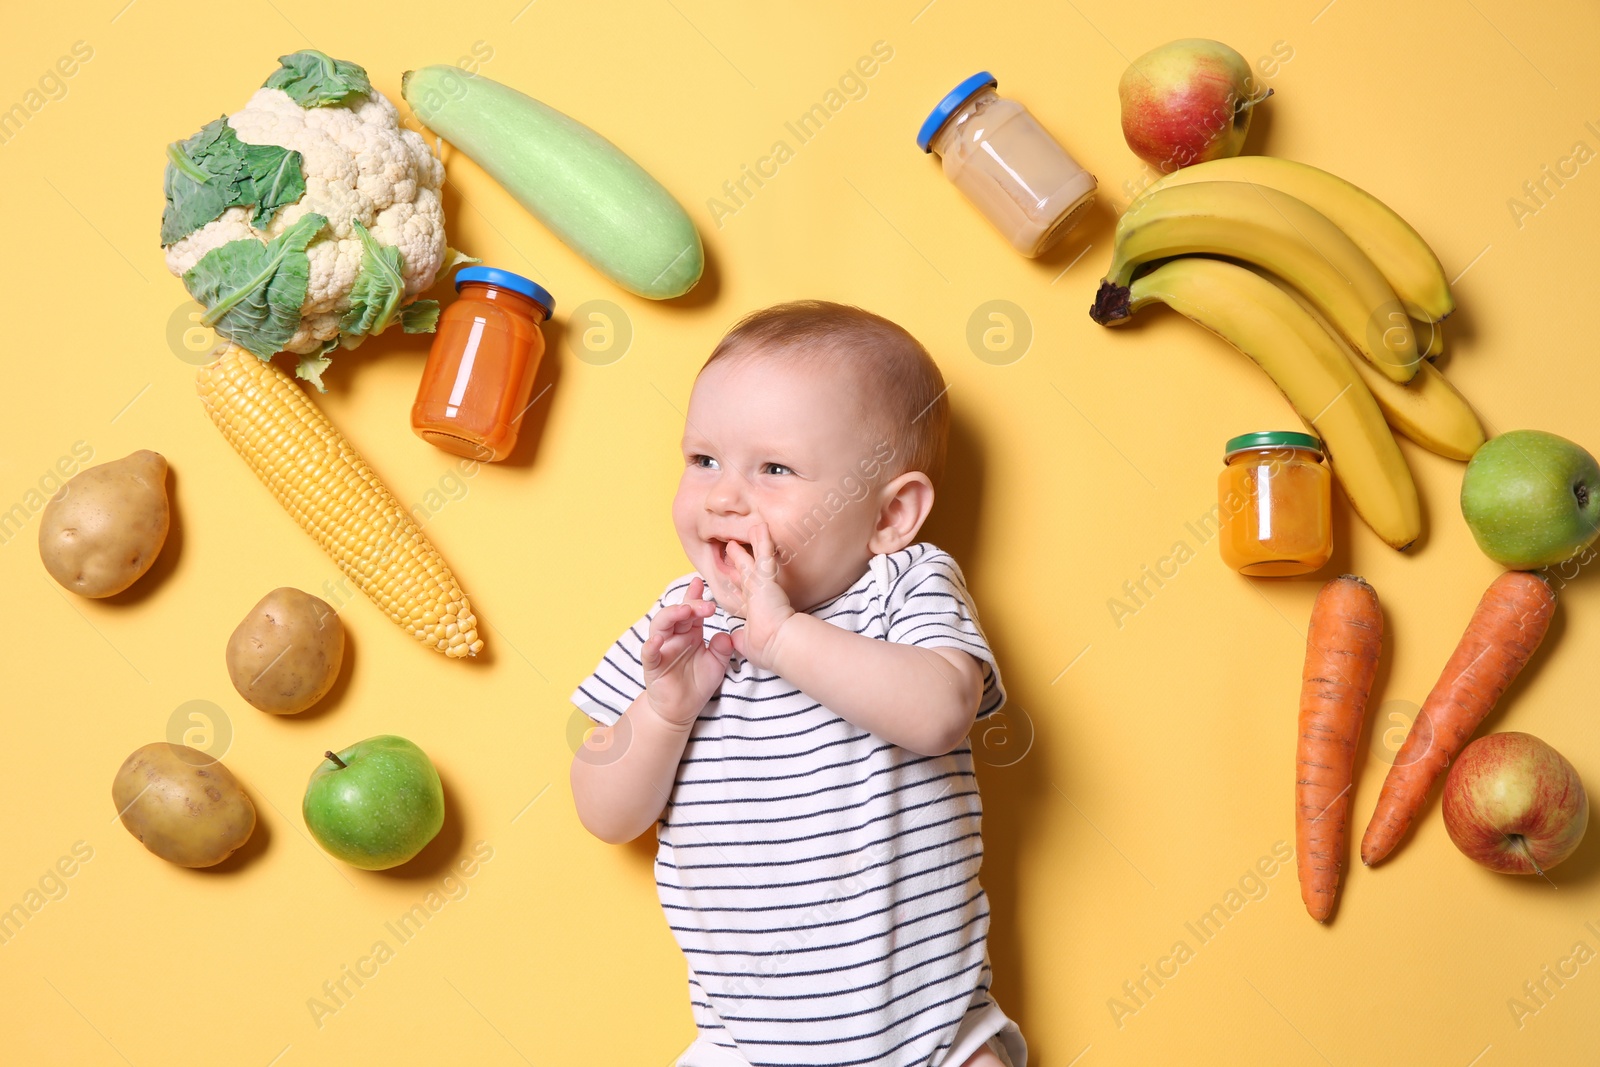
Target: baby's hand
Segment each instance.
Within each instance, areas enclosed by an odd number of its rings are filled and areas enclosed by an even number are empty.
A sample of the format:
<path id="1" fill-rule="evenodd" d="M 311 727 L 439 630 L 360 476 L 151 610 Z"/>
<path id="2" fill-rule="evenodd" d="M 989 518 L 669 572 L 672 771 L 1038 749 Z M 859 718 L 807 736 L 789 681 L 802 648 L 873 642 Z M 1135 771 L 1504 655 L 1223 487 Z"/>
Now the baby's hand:
<path id="1" fill-rule="evenodd" d="M 699 577 L 693 578 L 682 603 L 662 608 L 651 621 L 649 636 L 642 647 L 641 654 L 648 703 L 657 715 L 671 726 L 691 726 L 722 680 L 735 645 L 725 633 L 715 633 L 708 645 L 703 636 L 703 620 L 715 612 L 715 602 L 703 599 L 705 585 Z"/>
<path id="2" fill-rule="evenodd" d="M 767 525 L 763 523 L 753 527 L 754 557 L 736 542 L 728 542 L 727 556 L 740 574 L 740 590 L 746 626 L 733 632 L 733 645 L 741 656 L 763 669 L 772 669 L 777 635 L 783 624 L 795 613 L 787 594 L 777 582 L 778 565 L 774 544 Z"/>

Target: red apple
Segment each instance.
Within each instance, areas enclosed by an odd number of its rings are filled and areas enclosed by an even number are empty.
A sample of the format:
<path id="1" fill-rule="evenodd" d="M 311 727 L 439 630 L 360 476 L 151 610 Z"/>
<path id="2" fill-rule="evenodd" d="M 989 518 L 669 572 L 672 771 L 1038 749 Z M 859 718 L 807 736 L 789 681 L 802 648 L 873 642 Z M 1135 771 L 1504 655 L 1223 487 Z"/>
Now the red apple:
<path id="1" fill-rule="evenodd" d="M 1129 147 L 1143 160 L 1165 173 L 1199 162 L 1238 155 L 1243 147 L 1254 106 L 1272 94 L 1271 88 L 1259 89 L 1248 64 L 1237 51 L 1220 42 L 1203 39 L 1181 39 L 1156 48 L 1132 62 L 1119 81 L 1122 129 Z"/>
<path id="2" fill-rule="evenodd" d="M 1448 773 L 1443 794 L 1443 817 L 1450 838 L 1465 855 L 1487 868 L 1504 873 L 1539 874 L 1569 857 L 1584 837 L 1588 816 L 1587 796 L 1575 769 L 1559 752 L 1537 738 L 1521 732 L 1504 732 L 1485 736 L 1469 744 Z"/>

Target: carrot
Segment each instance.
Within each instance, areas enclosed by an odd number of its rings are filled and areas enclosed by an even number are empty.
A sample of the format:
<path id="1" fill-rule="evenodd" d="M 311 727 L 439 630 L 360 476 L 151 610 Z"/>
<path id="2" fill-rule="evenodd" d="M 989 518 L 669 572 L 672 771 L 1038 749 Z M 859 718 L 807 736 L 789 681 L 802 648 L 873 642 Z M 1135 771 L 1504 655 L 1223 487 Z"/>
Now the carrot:
<path id="1" fill-rule="evenodd" d="M 1343 575 L 1326 583 L 1319 592 L 1310 619 L 1300 701 L 1296 789 L 1296 831 L 1298 876 L 1303 900 L 1311 916 L 1320 922 L 1329 919 L 1336 901 L 1346 848 L 1353 763 L 1380 652 L 1383 621 L 1376 592 L 1362 577 Z"/>
<path id="2" fill-rule="evenodd" d="M 1456 649 L 1418 713 L 1387 776 L 1361 846 L 1362 863 L 1378 864 L 1395 848 L 1422 807 L 1435 780 L 1459 752 L 1543 640 L 1554 612 L 1555 593 L 1546 581 L 1534 572 L 1507 571 L 1495 579 L 1482 597 Z"/>

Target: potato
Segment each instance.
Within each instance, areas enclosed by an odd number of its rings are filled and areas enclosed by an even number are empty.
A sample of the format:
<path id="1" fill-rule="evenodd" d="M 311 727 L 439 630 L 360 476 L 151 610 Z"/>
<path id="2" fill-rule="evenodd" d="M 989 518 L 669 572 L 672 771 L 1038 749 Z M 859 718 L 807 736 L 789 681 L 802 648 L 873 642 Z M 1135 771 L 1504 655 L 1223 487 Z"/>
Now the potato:
<path id="1" fill-rule="evenodd" d="M 113 780 L 112 795 L 124 826 L 157 856 L 178 865 L 193 868 L 208 867 L 223 861 L 250 838 L 256 823 L 255 807 L 226 766 L 194 748 L 160 741 L 137 749 L 126 759 Z"/>
<path id="2" fill-rule="evenodd" d="M 243 698 L 258 709 L 276 714 L 297 714 L 316 704 L 332 687 L 341 667 L 345 634 L 337 614 L 325 601 L 291 587 L 280 587 L 258 602 L 231 635 L 225 653 L 231 682 Z"/>
<path id="3" fill-rule="evenodd" d="M 142 449 L 122 459 L 90 467 L 69 480 L 44 507 L 39 534 L 40 557 L 51 576 L 66 589 L 89 598 L 109 597 L 129 587 L 151 567 L 166 538 L 171 520 L 165 482 L 168 464 L 160 454 Z"/>

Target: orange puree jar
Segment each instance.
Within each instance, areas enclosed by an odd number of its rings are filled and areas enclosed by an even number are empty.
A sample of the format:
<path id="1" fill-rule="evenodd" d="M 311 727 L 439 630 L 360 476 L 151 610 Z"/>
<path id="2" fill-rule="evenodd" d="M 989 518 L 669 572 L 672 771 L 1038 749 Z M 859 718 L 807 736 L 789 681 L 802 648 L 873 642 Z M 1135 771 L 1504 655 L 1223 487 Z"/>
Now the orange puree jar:
<path id="1" fill-rule="evenodd" d="M 486 267 L 471 267 L 457 271 L 455 284 L 459 297 L 441 315 L 411 415 L 412 427 L 419 436 L 447 452 L 482 461 L 499 461 L 509 454 L 516 441 L 520 421 L 530 403 L 530 393 L 545 346 L 539 323 L 550 318 L 554 300 L 542 286 L 512 272 Z"/>
<path id="2" fill-rule="evenodd" d="M 1289 576 L 1314 572 L 1327 562 L 1332 552 L 1331 507 L 1331 473 L 1318 438 L 1299 432 L 1275 431 L 1246 434 L 1228 440 L 1225 446 L 1225 466 L 1218 483 L 1220 515 L 1219 548 L 1223 561 L 1243 574 L 1255 576 Z"/>

